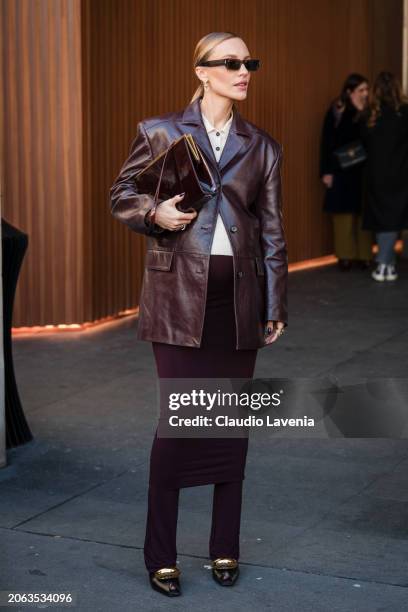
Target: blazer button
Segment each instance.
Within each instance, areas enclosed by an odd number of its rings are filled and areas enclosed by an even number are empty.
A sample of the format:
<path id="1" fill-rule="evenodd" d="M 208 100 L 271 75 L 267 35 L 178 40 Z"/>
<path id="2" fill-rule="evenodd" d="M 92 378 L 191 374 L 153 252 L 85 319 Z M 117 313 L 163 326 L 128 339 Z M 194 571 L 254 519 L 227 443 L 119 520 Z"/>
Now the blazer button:
<path id="1" fill-rule="evenodd" d="M 234 225 L 230 227 L 230 231 L 234 233 L 236 232 L 238 228 L 236 228 L 238 227 Z"/>
<path id="2" fill-rule="evenodd" d="M 240 279 L 243 275 L 243 272 L 242 271 L 238 271 L 237 274 L 237 275 Z"/>

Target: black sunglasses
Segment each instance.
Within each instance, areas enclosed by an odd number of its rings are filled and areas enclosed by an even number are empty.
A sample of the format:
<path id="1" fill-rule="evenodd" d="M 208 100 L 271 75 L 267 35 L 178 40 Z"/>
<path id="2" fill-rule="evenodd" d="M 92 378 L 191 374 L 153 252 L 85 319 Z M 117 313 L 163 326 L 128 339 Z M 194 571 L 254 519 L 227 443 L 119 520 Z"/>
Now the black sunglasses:
<path id="1" fill-rule="evenodd" d="M 236 71 L 240 69 L 243 63 L 248 71 L 256 71 L 260 66 L 260 59 L 250 59 L 242 60 L 230 58 L 226 58 L 224 59 L 203 61 L 197 64 L 197 66 L 218 66 L 225 65 L 228 70 Z"/>

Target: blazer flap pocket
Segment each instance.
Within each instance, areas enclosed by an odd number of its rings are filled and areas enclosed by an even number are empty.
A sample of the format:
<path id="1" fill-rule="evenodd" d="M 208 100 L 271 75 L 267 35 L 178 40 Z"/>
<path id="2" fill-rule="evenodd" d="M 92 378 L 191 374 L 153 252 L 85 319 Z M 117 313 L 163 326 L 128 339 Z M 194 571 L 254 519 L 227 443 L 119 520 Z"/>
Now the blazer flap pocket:
<path id="1" fill-rule="evenodd" d="M 147 269 L 153 269 L 165 271 L 170 271 L 174 254 L 174 251 L 154 250 L 148 250 L 146 254 L 146 260 L 145 264 Z"/>
<path id="2" fill-rule="evenodd" d="M 255 257 L 257 275 L 263 275 L 265 274 L 264 267 L 264 263 L 261 257 Z"/>

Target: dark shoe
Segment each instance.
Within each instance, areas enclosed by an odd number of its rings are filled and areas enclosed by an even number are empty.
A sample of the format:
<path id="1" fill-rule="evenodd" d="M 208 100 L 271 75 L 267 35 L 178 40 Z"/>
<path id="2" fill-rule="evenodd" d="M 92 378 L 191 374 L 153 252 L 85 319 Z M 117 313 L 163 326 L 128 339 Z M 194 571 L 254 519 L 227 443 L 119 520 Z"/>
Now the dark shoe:
<path id="1" fill-rule="evenodd" d="M 160 592 L 165 595 L 172 597 L 181 595 L 179 578 L 181 571 L 176 567 L 168 567 L 162 568 L 154 572 L 149 572 L 149 577 L 150 583 L 153 589 Z"/>
<path id="2" fill-rule="evenodd" d="M 350 270 L 352 266 L 352 261 L 348 259 L 339 259 L 338 262 L 338 264 L 341 270 L 346 271 L 346 270 Z"/>
<path id="3" fill-rule="evenodd" d="M 232 586 L 236 581 L 238 577 L 239 573 L 239 565 L 237 560 L 229 558 L 218 558 L 212 562 L 212 574 L 215 581 L 219 584 L 223 586 Z"/>

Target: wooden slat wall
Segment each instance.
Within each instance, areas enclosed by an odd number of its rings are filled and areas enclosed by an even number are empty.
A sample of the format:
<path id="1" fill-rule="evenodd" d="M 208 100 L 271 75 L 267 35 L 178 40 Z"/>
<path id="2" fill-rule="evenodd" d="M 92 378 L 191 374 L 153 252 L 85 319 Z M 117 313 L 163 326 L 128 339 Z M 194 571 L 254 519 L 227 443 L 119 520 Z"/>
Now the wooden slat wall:
<path id="1" fill-rule="evenodd" d="M 4 204 L 2 216 L 28 235 L 29 244 L 20 275 L 15 302 L 13 326 L 80 322 L 84 317 L 83 248 L 83 197 L 81 67 L 81 41 L 80 0 L 10 0 L 1 2 L 2 72 L 5 84 L 2 89 L 4 114 Z"/>
<path id="2" fill-rule="evenodd" d="M 332 238 L 329 220 L 322 212 L 323 189 L 318 178 L 318 153 L 321 122 L 329 101 L 336 95 L 347 73 L 356 70 L 372 78 L 380 68 L 389 68 L 401 76 L 402 0 L 252 0 L 206 0 L 198 3 L 184 0 L 16 0 L 2 5 L 2 33 L 5 38 L 3 64 L 6 71 L 6 142 L 9 150 L 6 173 L 5 217 L 29 233 L 30 245 L 17 292 L 14 326 L 94 320 L 137 305 L 142 278 L 145 241 L 110 216 L 108 191 L 127 155 L 139 119 L 182 108 L 188 104 L 197 84 L 192 67 L 192 55 L 197 40 L 214 29 L 235 31 L 245 40 L 253 56 L 261 57 L 262 69 L 252 77 L 247 101 L 240 105 L 240 113 L 275 136 L 284 146 L 284 194 L 285 224 L 291 262 L 332 253 Z"/>

